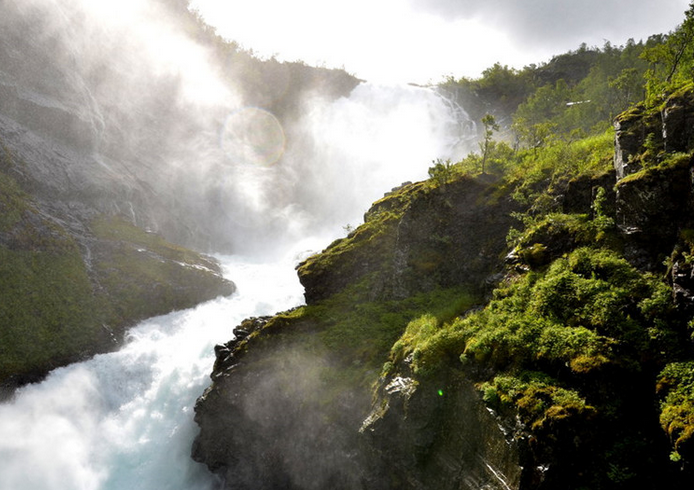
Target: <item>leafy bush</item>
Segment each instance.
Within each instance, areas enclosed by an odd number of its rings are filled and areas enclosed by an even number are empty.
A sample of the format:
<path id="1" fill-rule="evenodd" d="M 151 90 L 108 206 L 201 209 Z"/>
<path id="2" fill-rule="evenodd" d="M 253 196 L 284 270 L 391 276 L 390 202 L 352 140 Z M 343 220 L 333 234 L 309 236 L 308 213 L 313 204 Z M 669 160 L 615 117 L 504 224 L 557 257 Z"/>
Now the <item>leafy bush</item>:
<path id="1" fill-rule="evenodd" d="M 666 366 L 658 377 L 658 391 L 663 397 L 660 407 L 660 424 L 669 437 L 673 448 L 673 453 L 670 458 L 677 462 L 683 457 L 680 453 L 685 451 L 690 459 L 694 454 L 694 361 L 672 363 Z"/>
<path id="2" fill-rule="evenodd" d="M 480 384 L 479 388 L 482 393 L 485 403 L 496 411 L 517 410 L 525 424 L 536 430 L 550 427 L 566 419 L 577 416 L 590 417 L 595 411 L 578 392 L 558 386 L 558 382 L 542 373 L 525 371 L 518 376 L 496 376 L 493 380 Z"/>
<path id="3" fill-rule="evenodd" d="M 545 272 L 524 275 L 496 291 L 496 297 L 484 310 L 455 321 L 450 327 L 464 343 L 461 359 L 466 363 L 471 361 L 488 363 L 499 369 L 524 369 L 550 365 L 561 371 L 567 369 L 576 374 L 587 373 L 610 363 L 620 362 L 616 351 L 621 353 L 626 349 L 646 350 L 657 347 L 649 343 L 659 329 L 664 330 L 671 328 L 666 320 L 671 308 L 665 296 L 667 288 L 653 276 L 640 273 L 615 253 L 607 250 L 581 248 L 553 262 Z M 646 321 L 650 328 L 643 328 Z"/>
<path id="4" fill-rule="evenodd" d="M 453 173 L 452 164 L 450 159 L 445 160 L 437 159 L 433 161 L 434 165 L 428 169 L 428 173 L 429 177 L 439 185 L 443 185 L 447 183 L 452 179 Z"/>

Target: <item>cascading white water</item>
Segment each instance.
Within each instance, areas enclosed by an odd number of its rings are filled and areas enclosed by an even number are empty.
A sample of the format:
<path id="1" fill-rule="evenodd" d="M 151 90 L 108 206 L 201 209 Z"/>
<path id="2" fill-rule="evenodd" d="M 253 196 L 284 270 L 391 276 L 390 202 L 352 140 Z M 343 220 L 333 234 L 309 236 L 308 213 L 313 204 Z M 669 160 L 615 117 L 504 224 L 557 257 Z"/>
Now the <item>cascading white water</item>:
<path id="1" fill-rule="evenodd" d="M 22 388 L 12 402 L 0 405 L 0 490 L 40 489 L 45 490 L 204 490 L 214 488 L 215 482 L 205 468 L 190 459 L 191 444 L 197 430 L 192 418 L 195 399 L 205 390 L 214 360 L 213 345 L 231 339 L 233 327 L 249 316 L 274 313 L 302 303 L 303 297 L 294 269 L 297 257 L 309 250 L 316 251 L 344 232 L 341 227 L 350 219 L 358 219 L 376 197 L 404 180 L 422 179 L 432 158 L 452 149 L 451 128 L 456 125 L 455 117 L 432 91 L 402 87 L 363 86 L 353 97 L 331 102 L 321 101 L 304 121 L 303 130 L 316 153 L 307 163 L 323 162 L 319 169 L 299 168 L 288 171 L 310 174 L 302 185 L 307 194 L 298 195 L 299 204 L 265 200 L 250 218 L 259 220 L 262 212 L 278 214 L 294 232 L 282 234 L 272 248 L 272 252 L 288 247 L 295 251 L 279 260 L 262 261 L 239 257 L 221 257 L 227 277 L 238 284 L 238 292 L 230 298 L 220 298 L 195 308 L 147 320 L 128 332 L 128 342 L 120 351 L 97 356 L 88 361 L 55 370 L 43 383 Z M 269 178 L 245 181 L 246 191 L 271 196 L 276 179 Z M 280 169 L 259 169 L 268 178 L 268 172 L 288 172 Z"/>
<path id="2" fill-rule="evenodd" d="M 237 257 L 220 257 L 227 275 L 237 282 L 238 292 L 227 298 L 219 298 L 193 309 L 150 319 L 129 331 L 127 344 L 118 352 L 96 356 L 91 360 L 56 370 L 41 384 L 28 386 L 21 390 L 13 401 L 0 406 L 0 488 L 4 490 L 129 490 L 138 489 L 201 490 L 213 488 L 215 482 L 205 468 L 190 459 L 191 444 L 197 430 L 193 420 L 193 404 L 206 386 L 214 357 L 212 345 L 231 339 L 233 327 L 246 317 L 268 314 L 302 303 L 302 290 L 293 269 L 294 259 L 290 256 L 276 262 L 266 263 L 253 262 Z"/>

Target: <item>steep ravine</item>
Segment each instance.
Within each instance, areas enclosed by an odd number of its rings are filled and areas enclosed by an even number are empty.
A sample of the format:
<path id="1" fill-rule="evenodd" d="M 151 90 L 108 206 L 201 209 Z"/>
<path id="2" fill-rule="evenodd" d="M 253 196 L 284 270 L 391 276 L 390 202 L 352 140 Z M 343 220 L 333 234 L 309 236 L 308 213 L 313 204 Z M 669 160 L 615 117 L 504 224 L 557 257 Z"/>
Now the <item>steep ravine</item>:
<path id="1" fill-rule="evenodd" d="M 298 266 L 308 305 L 273 317 L 250 319 L 237 328 L 237 338 L 217 348 L 212 384 L 196 403 L 196 421 L 201 428 L 192 456 L 223 478 L 225 488 L 465 489 L 682 488 L 691 476 L 692 434 L 688 371 L 694 358 L 691 340 L 692 297 L 693 203 L 691 140 L 675 122 L 687 120 L 694 111 L 690 91 L 674 95 L 662 109 L 636 109 L 617 118 L 614 171 L 553 182 L 544 192 L 553 206 L 550 213 L 535 215 L 509 250 L 505 240 L 510 228 L 521 226 L 510 214 L 527 210 L 512 198 L 513 185 L 487 176 L 458 178 L 439 186 L 432 181 L 406 185 L 377 202 L 366 215 L 364 225 Z"/>

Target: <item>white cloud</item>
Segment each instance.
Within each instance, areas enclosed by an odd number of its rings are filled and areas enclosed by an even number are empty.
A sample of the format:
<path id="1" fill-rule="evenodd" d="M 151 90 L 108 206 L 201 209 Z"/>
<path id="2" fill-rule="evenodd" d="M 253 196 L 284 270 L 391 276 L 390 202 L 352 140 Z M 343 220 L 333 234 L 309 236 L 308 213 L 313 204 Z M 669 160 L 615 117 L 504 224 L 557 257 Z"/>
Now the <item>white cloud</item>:
<path id="1" fill-rule="evenodd" d="M 263 56 L 276 56 L 281 60 L 302 60 L 310 64 L 342 67 L 368 80 L 414 82 L 439 81 L 444 75 L 475 76 L 497 61 L 516 67 L 547 60 L 551 55 L 577 48 L 581 42 L 601 46 L 607 39 L 619 45 L 631 37 L 640 39 L 652 34 L 672 30 L 681 20 L 689 0 L 642 0 L 626 2 L 619 0 L 536 0 L 524 2 L 517 0 L 359 0 L 331 3 L 314 0 L 295 0 L 291 2 L 271 0 L 239 1 L 193 0 L 193 6 L 199 9 L 208 22 L 217 27 L 222 35 Z"/>

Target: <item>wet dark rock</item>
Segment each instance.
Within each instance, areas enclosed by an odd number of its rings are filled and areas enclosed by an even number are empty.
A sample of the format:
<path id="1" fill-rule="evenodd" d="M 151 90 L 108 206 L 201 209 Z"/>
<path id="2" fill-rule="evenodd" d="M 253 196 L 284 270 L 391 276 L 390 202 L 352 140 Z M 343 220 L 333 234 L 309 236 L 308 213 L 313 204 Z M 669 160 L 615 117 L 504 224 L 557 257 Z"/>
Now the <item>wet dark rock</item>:
<path id="1" fill-rule="evenodd" d="M 496 198 L 490 194 L 492 185 L 476 179 L 465 178 L 446 184 L 445 189 L 427 190 L 421 183 L 408 186 L 374 204 L 364 217 L 367 224 L 348 242 L 337 240 L 319 256 L 313 257 L 299 265 L 298 270 L 300 280 L 305 289 L 306 302 L 312 303 L 329 297 L 362 278 L 369 276 L 373 300 L 400 299 L 436 288 L 465 284 L 475 288 L 482 286 L 488 276 L 498 271 L 499 257 L 505 250 L 507 230 L 517 222 L 510 214 L 521 209 L 520 205 L 507 197 Z M 380 222 L 383 216 L 388 216 L 387 220 Z"/>
<path id="2" fill-rule="evenodd" d="M 457 376 L 436 387 L 447 392 L 444 397 L 404 375 L 381 383 L 384 411 L 373 410 L 370 389 L 363 387 L 336 393 L 331 381 L 320 374 L 326 366 L 341 366 L 338 353 L 320 350 L 321 322 L 311 316 L 291 321 L 291 314 L 283 313 L 275 317 L 251 318 L 235 329 L 236 338 L 216 348 L 217 359 L 212 374 L 213 383 L 196 404 L 196 421 L 201 429 L 191 454 L 227 482 L 224 488 L 348 489 L 437 488 L 474 489 L 476 484 L 506 490 L 503 484 L 516 485 L 519 475 L 516 446 L 506 441 L 495 417 L 484 410 L 472 386 Z M 367 224 L 298 268 L 309 305 L 314 305 L 361 280 L 372 301 L 399 299 L 441 287 L 465 285 L 481 295 L 504 276 L 500 273 L 506 234 L 515 220 L 508 215 L 519 207 L 506 197 L 493 196 L 491 182 L 465 179 L 447 184 L 444 189 L 427 189 L 420 184 L 407 185 L 374 205 L 367 213 Z M 476 421 L 471 424 L 461 420 L 448 425 L 447 417 L 461 407 Z"/>
<path id="3" fill-rule="evenodd" d="M 347 489 L 362 488 L 363 469 L 357 451 L 357 431 L 345 431 L 345 427 L 358 427 L 361 417 L 368 407 L 368 396 L 359 399 L 348 393 L 341 395 L 334 410 L 321 409 L 319 402 L 331 388 L 319 374 L 326 361 L 304 345 L 279 338 L 274 343 L 269 340 L 267 331 L 268 318 L 245 320 L 243 330 L 254 329 L 245 340 L 234 340 L 224 345 L 231 348 L 231 364 L 216 364 L 212 375 L 213 383 L 198 400 L 195 406 L 195 421 L 202 428 L 192 447 L 192 459 L 203 463 L 223 481 L 225 489 Z"/>
<path id="4" fill-rule="evenodd" d="M 615 212 L 615 195 L 614 188 L 616 181 L 616 172 L 610 172 L 597 176 L 588 176 L 584 175 L 572 179 L 566 183 L 561 192 L 562 200 L 562 209 L 565 214 L 587 214 L 592 216 L 593 212 L 593 204 L 595 201 L 597 190 L 602 187 L 606 192 L 605 197 L 606 209 L 603 210 L 606 216 L 614 216 Z"/>
<path id="5" fill-rule="evenodd" d="M 452 372 L 447 379 L 416 381 L 410 378 L 395 377 L 380 380 L 377 392 L 379 399 L 374 403 L 375 407 L 360 429 L 366 440 L 371 453 L 372 471 L 380 477 L 369 488 L 393 488 L 469 490 L 487 489 L 492 490 L 506 490 L 519 487 L 522 473 L 519 442 L 514 437 L 514 428 L 504 426 L 504 422 L 485 407 L 473 385 L 460 373 Z"/>
<path id="6" fill-rule="evenodd" d="M 686 152 L 694 148 L 694 92 L 690 90 L 685 90 L 671 96 L 668 100 L 665 107 L 662 112 L 664 148 L 667 153 L 678 152 Z"/>
<path id="7" fill-rule="evenodd" d="M 692 187 L 692 176 L 693 162 L 686 158 L 673 166 L 650 171 L 644 170 L 633 178 L 621 180 L 616 187 L 617 225 L 621 229 L 625 242 L 625 256 L 633 263 L 644 270 L 654 270 L 660 267 L 665 257 L 673 248 L 678 239 L 679 230 L 690 226 L 694 209 Z"/>

